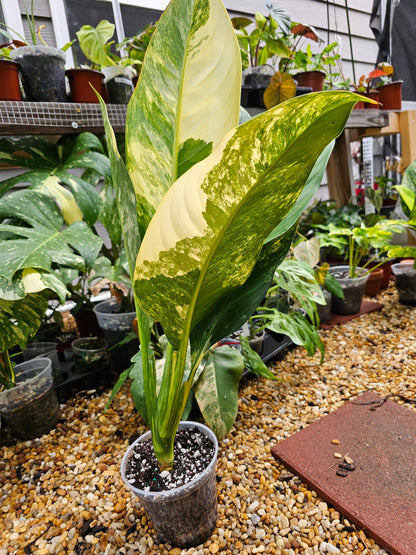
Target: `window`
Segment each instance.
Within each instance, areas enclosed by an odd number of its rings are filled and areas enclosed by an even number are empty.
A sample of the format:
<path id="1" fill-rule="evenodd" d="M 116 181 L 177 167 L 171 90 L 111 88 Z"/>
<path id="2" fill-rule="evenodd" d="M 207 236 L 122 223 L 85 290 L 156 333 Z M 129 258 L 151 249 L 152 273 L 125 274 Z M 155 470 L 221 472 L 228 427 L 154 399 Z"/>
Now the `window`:
<path id="1" fill-rule="evenodd" d="M 66 0 L 66 9 L 69 32 L 70 39 L 76 38 L 76 33 L 83 25 L 88 24 L 95 27 L 101 20 L 105 19 L 114 22 L 112 3 L 105 0 Z M 149 23 L 155 23 L 159 18 L 163 9 L 164 2 L 150 2 L 154 5 L 160 6 L 159 10 L 152 9 L 147 7 L 137 7 L 137 0 L 133 6 L 130 2 L 121 4 L 121 10 L 125 35 L 127 37 L 133 36 L 143 27 Z M 78 63 L 81 64 L 86 60 L 78 48 Z M 140 4 L 145 4 L 145 1 L 141 1 Z M 115 34 L 113 39 L 117 42 Z"/>

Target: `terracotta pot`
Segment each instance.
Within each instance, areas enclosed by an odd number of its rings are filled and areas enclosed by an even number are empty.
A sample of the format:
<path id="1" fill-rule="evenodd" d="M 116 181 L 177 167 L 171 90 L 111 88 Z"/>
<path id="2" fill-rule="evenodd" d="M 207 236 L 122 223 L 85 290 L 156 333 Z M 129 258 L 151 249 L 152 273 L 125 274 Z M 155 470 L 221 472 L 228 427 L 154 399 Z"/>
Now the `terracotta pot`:
<path id="1" fill-rule="evenodd" d="M 366 94 L 367 97 L 379 103 L 380 103 L 380 92 L 379 90 L 375 90 L 367 93 Z M 365 108 L 368 109 L 380 109 L 380 104 L 375 105 L 373 104 L 365 103 Z"/>
<path id="2" fill-rule="evenodd" d="M 385 260 L 385 262 L 378 267 L 383 270 L 383 275 L 381 279 L 380 288 L 381 289 L 387 288 L 389 284 L 392 272 L 392 265 L 395 260 L 396 259 L 388 259 L 390 260 Z M 374 263 L 369 265 L 370 268 L 378 264 L 378 262 L 374 262 Z"/>
<path id="3" fill-rule="evenodd" d="M 294 78 L 297 82 L 299 87 L 311 87 L 313 92 L 323 91 L 324 82 L 326 75 L 323 71 L 308 71 L 306 72 L 301 72 L 294 76 Z"/>
<path id="4" fill-rule="evenodd" d="M 379 87 L 381 108 L 384 110 L 401 110 L 402 100 L 402 87 L 403 81 L 395 81 Z"/>
<path id="5" fill-rule="evenodd" d="M 380 289 L 381 283 L 383 277 L 383 273 L 384 273 L 382 268 L 378 268 L 372 271 L 371 271 L 368 277 L 365 287 L 364 291 L 364 295 L 370 296 L 371 297 L 375 297 L 378 293 Z"/>
<path id="6" fill-rule="evenodd" d="M 359 101 L 355 104 L 354 109 L 365 109 L 366 106 L 366 102 L 362 101 Z M 360 95 L 365 97 L 367 95 L 364 93 L 360 92 L 356 92 L 356 94 Z"/>
<path id="7" fill-rule="evenodd" d="M 100 71 L 86 68 L 67 69 L 65 73 L 68 78 L 72 98 L 72 102 L 81 103 L 98 103 L 99 101 L 92 87 L 100 93 L 102 92 L 102 88 L 104 76 Z"/>
<path id="8" fill-rule="evenodd" d="M 20 64 L 10 60 L 0 59 L 0 100 L 22 101 L 19 83 L 19 74 Z"/>

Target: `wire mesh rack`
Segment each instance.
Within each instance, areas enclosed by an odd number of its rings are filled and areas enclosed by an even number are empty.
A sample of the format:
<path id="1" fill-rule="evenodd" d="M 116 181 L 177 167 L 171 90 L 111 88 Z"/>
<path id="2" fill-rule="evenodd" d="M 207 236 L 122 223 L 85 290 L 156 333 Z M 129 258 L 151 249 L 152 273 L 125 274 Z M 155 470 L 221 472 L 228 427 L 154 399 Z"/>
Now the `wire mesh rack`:
<path id="1" fill-rule="evenodd" d="M 100 132 L 104 131 L 101 109 L 99 104 L 92 104 L 49 102 L 3 101 L 0 104 L 0 134 L 56 134 L 79 133 L 83 131 Z M 125 127 L 125 121 L 127 106 L 119 104 L 108 104 L 107 109 L 110 121 L 115 132 L 123 132 Z"/>

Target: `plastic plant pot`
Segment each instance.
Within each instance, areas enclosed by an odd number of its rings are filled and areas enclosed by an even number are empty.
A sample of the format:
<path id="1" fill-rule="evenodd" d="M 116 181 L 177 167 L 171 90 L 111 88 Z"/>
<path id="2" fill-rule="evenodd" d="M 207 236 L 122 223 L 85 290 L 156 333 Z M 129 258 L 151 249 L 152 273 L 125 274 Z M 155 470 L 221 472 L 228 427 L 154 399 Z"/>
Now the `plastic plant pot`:
<path id="1" fill-rule="evenodd" d="M 215 470 L 218 451 L 218 442 L 213 432 L 204 425 L 196 422 L 181 422 L 178 429 L 196 427 L 212 440 L 216 451 L 207 468 L 194 479 L 179 488 L 155 492 L 142 490 L 135 487 L 129 482 L 126 475 L 127 465 L 136 445 L 151 438 L 151 431 L 147 432 L 141 436 L 129 447 L 122 460 L 121 473 L 125 485 L 132 490 L 139 499 L 149 518 L 153 524 L 160 540 L 174 546 L 184 548 L 198 545 L 206 541 L 211 535 L 216 525 L 217 509 L 216 476 Z"/>
<path id="2" fill-rule="evenodd" d="M 50 359 L 52 364 L 52 374 L 55 384 L 59 383 L 62 379 L 62 374 L 61 367 L 59 361 L 57 348 L 59 343 L 55 342 L 43 342 L 32 342 L 27 344 L 23 351 L 23 360 L 28 361 L 32 359 L 41 357 Z"/>
<path id="3" fill-rule="evenodd" d="M 342 266 L 334 266 L 329 269 L 330 273 L 335 276 L 340 284 L 344 294 L 344 300 L 332 295 L 331 309 L 334 314 L 343 315 L 350 315 L 359 313 L 360 311 L 364 291 L 368 277 L 368 272 L 359 267 L 355 268 L 359 277 L 352 278 L 348 277 L 344 277 L 344 274 L 348 276 L 349 266 L 346 265 Z M 362 276 L 362 272 L 365 272 Z"/>
<path id="4" fill-rule="evenodd" d="M 136 317 L 136 312 L 119 312 L 120 306 L 115 298 L 113 298 L 108 300 L 100 302 L 93 309 L 98 321 L 99 326 L 103 331 L 105 337 L 110 347 L 124 339 L 127 333 L 133 330 L 133 321 Z"/>
<path id="5" fill-rule="evenodd" d="M 11 389 L 0 392 L 0 414 L 10 428 L 14 437 L 23 440 L 29 440 L 49 432 L 57 424 L 60 414 L 60 409 L 57 395 L 55 391 L 52 376 L 51 360 L 47 358 L 36 358 L 15 366 L 17 386 Z"/>
<path id="6" fill-rule="evenodd" d="M 66 102 L 65 71 L 65 63 L 66 55 L 62 50 L 54 47 L 40 46 L 35 46 L 23 46 L 11 51 L 10 55 L 12 59 L 20 64 L 20 72 L 24 91 L 26 96 L 26 100 L 38 102 Z"/>
<path id="7" fill-rule="evenodd" d="M 108 343 L 103 337 L 85 337 L 74 340 L 71 345 L 75 360 L 75 364 L 74 371 L 77 373 L 86 373 L 97 369 L 101 367 L 105 368 L 108 364 Z"/>
<path id="8" fill-rule="evenodd" d="M 132 69 L 128 66 L 109 66 L 101 69 L 105 77 L 105 83 L 108 95 L 109 102 L 112 104 L 128 104 L 134 89 L 132 78 Z"/>
<path id="9" fill-rule="evenodd" d="M 400 303 L 405 305 L 416 306 L 416 268 L 415 270 L 413 261 L 407 261 L 392 265 L 392 271 L 395 277 L 395 284 L 398 294 Z"/>

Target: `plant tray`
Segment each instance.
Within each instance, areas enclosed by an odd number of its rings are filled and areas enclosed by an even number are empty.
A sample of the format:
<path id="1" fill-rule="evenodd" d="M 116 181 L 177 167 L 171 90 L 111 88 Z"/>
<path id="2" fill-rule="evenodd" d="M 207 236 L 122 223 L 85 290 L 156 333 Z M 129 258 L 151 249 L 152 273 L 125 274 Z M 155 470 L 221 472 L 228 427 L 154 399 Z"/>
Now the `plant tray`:
<path id="1" fill-rule="evenodd" d="M 114 370 L 109 362 L 104 363 L 103 365 L 91 371 L 80 374 L 74 371 L 75 364 L 72 362 L 61 363 L 62 373 L 64 378 L 62 382 L 56 385 L 55 389 L 60 403 L 63 403 L 81 391 L 95 389 L 103 389 L 114 385 L 116 378 Z"/>

